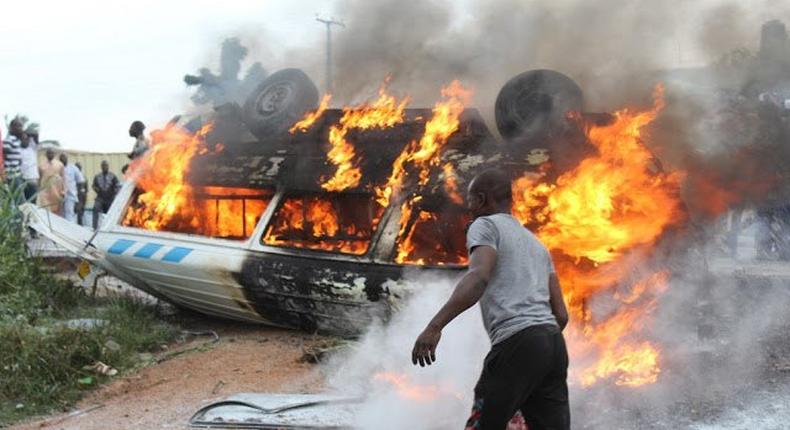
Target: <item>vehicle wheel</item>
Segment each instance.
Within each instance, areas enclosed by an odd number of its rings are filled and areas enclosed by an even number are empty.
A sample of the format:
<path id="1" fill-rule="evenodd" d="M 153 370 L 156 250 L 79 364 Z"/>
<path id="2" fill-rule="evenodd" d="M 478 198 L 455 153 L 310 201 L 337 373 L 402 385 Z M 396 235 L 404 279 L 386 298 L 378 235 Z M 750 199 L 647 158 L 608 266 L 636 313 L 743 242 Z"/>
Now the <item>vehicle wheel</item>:
<path id="1" fill-rule="evenodd" d="M 528 145 L 534 144 L 558 128 L 563 128 L 567 122 L 567 112 L 572 111 L 581 112 L 583 105 L 583 97 L 582 90 L 573 80 L 561 73 L 550 70 L 531 70 L 523 73 L 513 78 L 505 84 L 499 93 L 495 103 L 495 117 L 498 130 L 504 139 Z"/>
<path id="2" fill-rule="evenodd" d="M 307 112 L 317 108 L 319 96 L 316 86 L 304 72 L 298 69 L 283 69 L 271 75 L 258 85 L 246 101 L 243 110 L 244 122 L 253 134 L 260 139 L 284 133 Z"/>

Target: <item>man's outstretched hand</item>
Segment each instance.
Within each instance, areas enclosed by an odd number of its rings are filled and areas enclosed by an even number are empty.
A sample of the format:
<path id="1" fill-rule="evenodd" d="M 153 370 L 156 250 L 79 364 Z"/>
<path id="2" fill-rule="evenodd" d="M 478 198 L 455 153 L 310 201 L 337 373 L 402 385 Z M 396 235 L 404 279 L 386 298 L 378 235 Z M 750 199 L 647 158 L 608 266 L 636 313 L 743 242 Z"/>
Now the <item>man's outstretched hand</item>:
<path id="1" fill-rule="evenodd" d="M 412 353 L 412 361 L 414 365 L 418 364 L 422 367 L 429 365 L 436 361 L 436 349 L 441 337 L 441 330 L 429 325 L 418 337 L 415 342 Z"/>
<path id="2" fill-rule="evenodd" d="M 441 337 L 441 330 L 460 314 L 478 302 L 485 291 L 489 280 L 496 264 L 497 257 L 496 249 L 487 245 L 483 245 L 472 248 L 470 258 L 469 269 L 458 283 L 452 295 L 437 313 L 422 333 L 417 337 L 412 353 L 412 363 L 421 366 L 430 365 L 436 361 L 436 349 Z"/>

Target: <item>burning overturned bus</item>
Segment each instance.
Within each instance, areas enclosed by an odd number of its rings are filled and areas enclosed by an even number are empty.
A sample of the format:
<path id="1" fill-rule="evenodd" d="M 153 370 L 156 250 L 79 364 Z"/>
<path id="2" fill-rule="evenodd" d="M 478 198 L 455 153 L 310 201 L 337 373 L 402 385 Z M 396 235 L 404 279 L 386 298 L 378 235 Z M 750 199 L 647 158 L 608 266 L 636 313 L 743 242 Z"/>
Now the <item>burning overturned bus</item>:
<path id="1" fill-rule="evenodd" d="M 496 101 L 496 121 L 502 140 L 495 138 L 477 111 L 468 107 L 472 93 L 456 81 L 443 88 L 441 98 L 432 109 L 408 108 L 409 99 L 392 96 L 383 85 L 375 101 L 333 110 L 329 94 L 321 98 L 309 78 L 299 70 L 285 69 L 266 78 L 244 104 L 220 107 L 211 121 L 181 127 L 177 121 L 154 133 L 152 149 L 131 165 L 129 177 L 98 232 L 90 231 L 28 205 L 26 210 L 35 229 L 95 265 L 142 290 L 180 306 L 221 317 L 339 335 L 357 335 L 375 319 L 387 319 L 398 301 L 415 290 L 404 279 L 407 271 L 454 274 L 466 265 L 465 229 L 470 221 L 463 204 L 463 189 L 475 173 L 490 166 L 503 169 L 513 176 L 514 215 L 534 231 L 553 253 L 572 315 L 584 325 L 573 328 L 575 335 L 587 338 L 582 383 L 613 375 L 625 386 L 654 381 L 658 373 L 658 352 L 651 343 L 631 336 L 647 319 L 656 297 L 664 290 L 669 270 L 643 263 L 663 233 L 685 220 L 678 193 L 682 174 L 665 172 L 641 141 L 641 130 L 657 116 L 663 102 L 660 86 L 656 91 L 654 106 L 644 111 L 620 111 L 612 115 L 584 113 L 582 92 L 572 80 L 556 71 L 536 70 L 517 75 L 504 86 Z M 600 317 L 593 316 L 586 299 L 603 291 L 610 291 L 622 306 Z"/>

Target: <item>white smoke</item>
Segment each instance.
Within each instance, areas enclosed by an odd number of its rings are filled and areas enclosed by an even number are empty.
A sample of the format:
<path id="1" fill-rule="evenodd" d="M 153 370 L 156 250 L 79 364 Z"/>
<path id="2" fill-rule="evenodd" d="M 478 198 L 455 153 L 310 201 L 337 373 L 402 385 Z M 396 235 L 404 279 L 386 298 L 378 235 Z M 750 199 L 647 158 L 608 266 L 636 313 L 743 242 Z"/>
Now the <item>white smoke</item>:
<path id="1" fill-rule="evenodd" d="M 771 422 L 766 428 L 776 429 L 776 419 L 765 421 L 758 412 L 757 405 L 772 404 L 778 413 L 786 413 L 787 409 L 775 405 L 790 398 L 788 390 L 772 385 L 772 376 L 765 373 L 777 353 L 766 346 L 780 338 L 783 328 L 790 324 L 790 293 L 781 282 L 740 280 L 727 274 L 732 261 L 711 257 L 710 246 L 703 244 L 698 251 L 688 252 L 683 263 L 671 267 L 675 272 L 643 336 L 661 348 L 661 375 L 656 383 L 634 388 L 616 386 L 613 380 L 605 380 L 584 389 L 571 376 L 569 380 L 573 427 L 579 429 L 687 428 L 694 425 L 704 429 L 715 428 L 717 423 L 728 423 L 722 428 L 744 428 L 745 423 Z M 360 429 L 392 429 L 461 428 L 470 414 L 474 387 L 490 343 L 483 329 L 478 307 L 471 308 L 445 328 L 437 353 L 438 362 L 426 369 L 412 365 L 410 356 L 414 340 L 450 294 L 455 283 L 450 278 L 410 277 L 412 295 L 388 324 L 372 326 L 360 341 L 347 351 L 333 357 L 325 369 L 328 374 L 328 388 L 337 393 L 365 398 L 353 423 Z M 412 398 L 394 383 L 377 379 L 380 373 L 395 375 L 407 386 L 419 394 L 428 392 L 427 397 Z M 571 354 L 571 375 L 576 364 Z M 767 396 L 775 391 L 780 401 Z"/>
<path id="2" fill-rule="evenodd" d="M 444 330 L 437 352 L 437 362 L 431 366 L 423 368 L 411 364 L 411 352 L 414 341 L 430 319 L 449 296 L 453 285 L 452 280 L 423 276 L 410 281 L 415 287 L 415 293 L 388 324 L 374 326 L 352 350 L 333 359 L 329 364 L 329 386 L 335 391 L 348 395 L 364 395 L 366 399 L 358 415 L 356 424 L 359 428 L 381 430 L 439 428 L 462 428 L 471 410 L 474 386 L 480 373 L 483 359 L 491 344 L 482 326 L 479 308 L 471 308 L 454 321 Z M 427 398 L 411 399 L 390 382 L 379 380 L 375 377 L 382 372 L 398 375 L 407 384 L 419 391 L 428 391 Z"/>

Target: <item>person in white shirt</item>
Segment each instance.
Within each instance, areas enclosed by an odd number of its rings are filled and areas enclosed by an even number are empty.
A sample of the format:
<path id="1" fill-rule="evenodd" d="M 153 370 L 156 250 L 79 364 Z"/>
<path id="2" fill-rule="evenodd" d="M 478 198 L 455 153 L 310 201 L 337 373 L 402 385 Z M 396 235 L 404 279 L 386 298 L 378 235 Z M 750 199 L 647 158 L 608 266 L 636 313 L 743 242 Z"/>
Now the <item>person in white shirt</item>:
<path id="1" fill-rule="evenodd" d="M 66 219 L 71 222 L 77 222 L 77 216 L 76 207 L 78 203 L 78 184 L 86 182 L 86 179 L 78 167 L 73 164 L 69 164 L 67 155 L 65 153 L 61 153 L 59 158 L 65 167 L 64 172 L 65 187 L 64 210 L 64 214 Z"/>
<path id="2" fill-rule="evenodd" d="M 27 131 L 28 138 L 21 146 L 21 174 L 22 178 L 25 183 L 24 196 L 27 201 L 31 201 L 38 191 L 39 173 L 37 152 L 38 150 L 38 136 L 37 132 Z"/>

